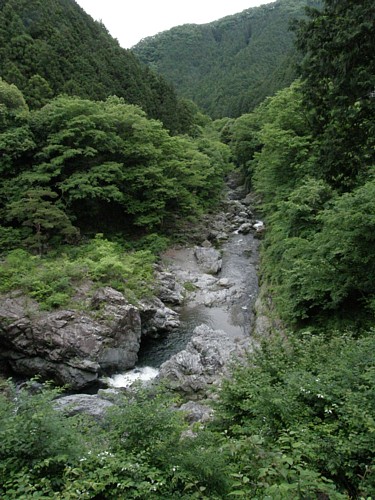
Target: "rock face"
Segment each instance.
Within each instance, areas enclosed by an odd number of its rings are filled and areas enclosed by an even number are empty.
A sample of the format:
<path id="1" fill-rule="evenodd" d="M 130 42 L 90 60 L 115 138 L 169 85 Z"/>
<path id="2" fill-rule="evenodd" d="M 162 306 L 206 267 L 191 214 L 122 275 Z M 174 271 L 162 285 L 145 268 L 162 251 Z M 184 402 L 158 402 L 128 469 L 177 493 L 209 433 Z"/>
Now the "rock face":
<path id="1" fill-rule="evenodd" d="M 156 337 L 164 333 L 169 332 L 180 325 L 179 315 L 173 310 L 165 306 L 163 302 L 155 296 L 154 298 L 141 301 L 138 305 L 140 311 L 142 328 L 142 335 Z"/>
<path id="2" fill-rule="evenodd" d="M 155 297 L 140 302 L 137 307 L 128 303 L 122 293 L 105 286 L 93 295 L 87 311 L 63 310 L 48 312 L 40 311 L 36 302 L 26 297 L 21 292 L 8 295 L 0 301 L 0 365 L 8 366 L 17 373 L 27 376 L 39 375 L 70 387 L 75 390 L 83 388 L 97 381 L 100 376 L 133 369 L 137 361 L 142 335 L 157 336 L 161 333 L 167 333 L 179 326 L 179 318 L 177 313 L 164 305 L 162 301 Z M 180 294 L 178 286 L 168 276 L 168 282 L 177 300 Z"/>
<path id="3" fill-rule="evenodd" d="M 0 311 L 0 359 L 6 360 L 15 372 L 30 376 L 38 374 L 45 378 L 52 379 L 61 384 L 66 384 L 75 389 L 80 389 L 97 380 L 100 374 L 129 369 L 135 366 L 141 338 L 141 321 L 138 309 L 134 306 L 127 303 L 123 295 L 115 290 L 107 287 L 98 291 L 92 298 L 90 312 L 81 312 L 70 310 L 63 310 L 47 313 L 39 311 L 36 303 L 18 293 L 1 300 Z"/>
<path id="4" fill-rule="evenodd" d="M 209 406 L 198 403 L 194 401 L 189 401 L 185 403 L 178 408 L 179 411 L 183 411 L 185 414 L 185 419 L 189 424 L 193 424 L 197 422 L 204 423 L 208 422 L 212 419 L 214 414 L 213 409 Z"/>
<path id="5" fill-rule="evenodd" d="M 224 331 L 211 329 L 208 325 L 201 325 L 195 328 L 193 335 L 185 350 L 179 352 L 160 366 L 159 378 L 163 380 L 170 388 L 178 390 L 192 397 L 206 391 L 210 386 L 219 384 L 222 378 L 228 374 L 229 364 L 234 357 L 240 357 L 244 355 L 245 351 L 249 346 L 249 339 L 238 342 L 237 339 L 230 338 Z"/>
<path id="6" fill-rule="evenodd" d="M 178 305 L 182 303 L 184 298 L 183 289 L 181 285 L 177 282 L 174 274 L 166 271 L 159 267 L 157 267 L 155 275 L 155 280 L 157 284 L 157 293 L 158 297 L 161 301 L 165 303 L 174 305 Z"/>

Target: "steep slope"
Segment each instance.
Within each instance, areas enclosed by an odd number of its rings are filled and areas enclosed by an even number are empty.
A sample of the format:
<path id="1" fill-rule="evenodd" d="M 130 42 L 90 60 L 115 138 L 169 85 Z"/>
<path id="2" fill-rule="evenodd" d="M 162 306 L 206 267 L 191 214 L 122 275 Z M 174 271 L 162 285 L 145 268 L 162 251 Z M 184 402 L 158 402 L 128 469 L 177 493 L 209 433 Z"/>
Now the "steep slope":
<path id="1" fill-rule="evenodd" d="M 213 117 L 231 116 L 235 117 L 250 111 L 267 96 L 290 84 L 295 77 L 294 63 L 297 56 L 293 44 L 293 34 L 288 30 L 291 19 L 302 16 L 306 5 L 315 5 L 320 2 L 309 0 L 279 0 L 273 3 L 250 9 L 205 25 L 190 24 L 177 27 L 141 41 L 132 49 L 140 60 L 159 72 L 174 84 L 179 94 L 194 101 Z"/>
<path id="2" fill-rule="evenodd" d="M 160 118 L 168 128 L 174 131 L 179 129 L 179 119 L 186 111 L 177 98 L 173 87 L 162 78 L 140 63 L 132 52 L 121 48 L 116 40 L 111 37 L 103 25 L 95 21 L 78 6 L 74 0 L 0 0 L 0 76 L 9 83 L 14 83 L 23 93 L 30 107 L 37 108 L 44 104 L 52 97 L 61 93 L 97 100 L 101 100 L 111 95 L 123 96 L 128 103 L 141 105 L 151 118 Z"/>

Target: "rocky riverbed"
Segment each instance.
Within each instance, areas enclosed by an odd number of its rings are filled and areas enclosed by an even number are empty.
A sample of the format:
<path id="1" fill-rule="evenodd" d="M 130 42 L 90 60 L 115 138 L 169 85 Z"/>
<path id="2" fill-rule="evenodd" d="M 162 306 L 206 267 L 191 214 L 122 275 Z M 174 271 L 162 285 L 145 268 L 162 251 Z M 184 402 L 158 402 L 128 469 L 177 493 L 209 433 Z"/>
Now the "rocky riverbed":
<path id="1" fill-rule="evenodd" d="M 108 287 L 98 290 L 90 300 L 89 311 L 85 313 L 74 311 L 40 312 L 36 303 L 16 293 L 3 298 L 0 308 L 0 360 L 6 361 L 14 371 L 29 376 L 38 374 L 46 378 L 53 378 L 61 384 L 69 384 L 73 390 L 80 391 L 105 375 L 126 372 L 133 379 L 151 369 L 150 373 L 174 389 L 184 393 L 188 399 L 202 399 L 211 386 L 217 386 L 228 371 L 232 361 L 243 357 L 253 344 L 251 333 L 254 322 L 254 305 L 258 292 L 257 272 L 259 235 L 265 230 L 262 222 L 256 219 L 251 208 L 252 199 L 240 189 L 230 189 L 219 213 L 206 216 L 193 230 L 189 238 L 195 243 L 171 248 L 163 254 L 155 272 L 157 296 L 134 305 L 128 304 L 122 294 Z M 89 400 L 80 394 L 79 404 L 85 408 L 82 398 L 95 409 L 95 402 L 107 398 L 103 392 Z M 103 409 L 110 405 L 103 402 Z"/>

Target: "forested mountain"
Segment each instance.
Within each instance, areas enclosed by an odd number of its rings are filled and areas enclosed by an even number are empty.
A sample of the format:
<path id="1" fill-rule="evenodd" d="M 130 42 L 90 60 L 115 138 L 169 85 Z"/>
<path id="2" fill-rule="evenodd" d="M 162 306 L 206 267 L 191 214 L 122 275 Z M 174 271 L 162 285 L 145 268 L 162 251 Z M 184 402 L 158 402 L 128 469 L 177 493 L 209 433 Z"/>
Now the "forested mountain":
<path id="1" fill-rule="evenodd" d="M 289 29 L 291 19 L 301 17 L 306 5 L 317 5 L 319 1 L 307 0 L 279 0 L 273 3 L 245 10 L 240 13 L 203 25 L 188 24 L 174 28 L 143 40 L 132 49 L 140 60 L 159 72 L 174 84 L 179 94 L 192 100 L 212 117 L 216 118 L 225 116 L 234 117 L 250 111 L 266 97 L 279 89 L 289 85 L 296 76 L 295 64 L 297 56 L 293 43 L 293 36 Z"/>
<path id="2" fill-rule="evenodd" d="M 163 225 L 179 214 L 193 215 L 218 198 L 223 180 L 223 172 L 229 166 L 229 149 L 211 136 L 205 136 L 203 125 L 211 120 L 199 113 L 194 104 L 179 100 L 171 85 L 139 62 L 131 52 L 121 48 L 100 23 L 95 22 L 72 0 L 2 0 L 0 15 L 1 56 L 0 61 L 0 248 L 5 249 L 20 245 L 44 253 L 43 246 L 53 241 L 77 242 L 78 233 L 122 231 L 133 228 L 151 229 Z M 189 133 L 195 136 L 182 138 L 177 133 Z"/>
<path id="3" fill-rule="evenodd" d="M 30 108 L 39 108 L 52 97 L 62 93 L 100 101 L 113 94 L 124 98 L 128 103 L 140 105 L 150 117 L 161 119 L 167 128 L 174 132 L 183 130 L 190 113 L 187 107 L 177 99 L 176 94 L 172 86 L 159 76 L 140 63 L 131 51 L 121 48 L 116 40 L 112 38 L 102 24 L 95 21 L 79 7 L 74 0 L 0 0 L 0 76 L 9 83 L 14 83 L 23 93 Z"/>
<path id="4" fill-rule="evenodd" d="M 301 80 L 264 101 L 253 113 L 242 116 L 235 121 L 232 130 L 232 146 L 237 162 L 244 167 L 253 186 L 261 196 L 263 210 L 269 224 L 263 255 L 263 275 L 270 288 L 279 312 L 288 325 L 300 329 L 306 327 L 321 331 L 350 327 L 359 330 L 374 323 L 375 277 L 375 190 L 373 171 L 375 160 L 375 111 L 374 86 L 375 62 L 373 51 L 375 8 L 373 2 L 367 0 L 358 4 L 348 1 L 328 1 L 322 16 L 318 10 L 310 11 L 311 21 L 299 21 L 297 43 L 304 56 L 300 65 Z"/>

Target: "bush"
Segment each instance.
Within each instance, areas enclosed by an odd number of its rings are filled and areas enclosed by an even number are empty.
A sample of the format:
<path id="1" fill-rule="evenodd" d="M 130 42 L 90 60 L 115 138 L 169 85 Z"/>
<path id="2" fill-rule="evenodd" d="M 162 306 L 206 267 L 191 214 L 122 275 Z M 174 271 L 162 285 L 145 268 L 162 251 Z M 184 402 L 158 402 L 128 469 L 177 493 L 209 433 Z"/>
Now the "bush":
<path id="1" fill-rule="evenodd" d="M 8 253 L 0 267 L 0 292 L 8 292 L 12 290 L 19 289 L 37 301 L 42 309 L 48 310 L 59 307 L 74 306 L 71 302 L 71 298 L 80 282 L 87 279 L 91 281 L 97 286 L 111 286 L 124 293 L 128 300 L 133 301 L 151 293 L 152 289 L 153 264 L 155 259 L 154 255 L 148 250 L 125 252 L 119 244 L 108 241 L 100 235 L 88 243 L 79 247 L 63 248 L 67 253 L 56 252 L 47 257 L 34 256 L 24 250 L 15 250 Z"/>
<path id="2" fill-rule="evenodd" d="M 67 464 L 76 462 L 84 453 L 84 445 L 81 437 L 82 431 L 76 418 L 68 419 L 53 409 L 51 402 L 61 392 L 46 386 L 36 394 L 30 393 L 34 380 L 29 385 L 18 391 L 9 382 L 7 392 L 0 392 L 0 491 L 2 498 L 27 498 L 34 497 L 32 493 L 38 491 L 49 494 L 59 487 Z"/>
<path id="3" fill-rule="evenodd" d="M 288 342 L 278 339 L 265 343 L 248 365 L 237 369 L 234 373 L 234 379 L 225 383 L 222 391 L 220 404 L 221 426 L 233 439 L 231 446 L 235 449 L 236 469 L 248 478 L 247 493 L 252 498 L 256 498 L 260 491 L 274 498 L 301 498 L 297 495 L 325 494 L 332 498 L 370 496 L 375 494 L 373 451 L 375 447 L 374 420 L 375 408 L 374 388 L 375 366 L 373 354 L 375 346 L 373 331 L 367 337 L 356 339 L 349 335 L 332 335 L 330 341 L 323 337 L 306 335 L 300 339 L 293 339 Z"/>

